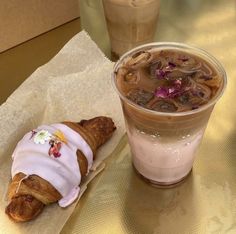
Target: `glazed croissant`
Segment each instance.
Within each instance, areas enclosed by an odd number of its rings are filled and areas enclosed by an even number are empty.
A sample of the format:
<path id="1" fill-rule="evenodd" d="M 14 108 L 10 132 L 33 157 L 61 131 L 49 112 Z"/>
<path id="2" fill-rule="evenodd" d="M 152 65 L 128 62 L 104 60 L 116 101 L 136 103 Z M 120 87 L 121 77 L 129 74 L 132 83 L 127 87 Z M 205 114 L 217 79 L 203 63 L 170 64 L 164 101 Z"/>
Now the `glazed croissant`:
<path id="1" fill-rule="evenodd" d="M 70 122 L 65 122 L 47 127 L 43 126 L 26 134 L 22 140 L 24 142 L 19 142 L 13 154 L 12 179 L 8 189 L 8 198 L 10 202 L 5 211 L 8 216 L 15 221 L 20 222 L 31 220 L 40 214 L 46 204 L 58 202 L 60 206 L 65 207 L 72 203 L 77 198 L 79 191 L 79 185 L 81 181 L 88 174 L 99 147 L 109 139 L 116 128 L 111 118 L 101 116 L 88 120 L 83 120 L 78 123 Z M 73 161 L 73 153 L 76 161 Z M 49 178 L 43 178 L 48 174 Z"/>

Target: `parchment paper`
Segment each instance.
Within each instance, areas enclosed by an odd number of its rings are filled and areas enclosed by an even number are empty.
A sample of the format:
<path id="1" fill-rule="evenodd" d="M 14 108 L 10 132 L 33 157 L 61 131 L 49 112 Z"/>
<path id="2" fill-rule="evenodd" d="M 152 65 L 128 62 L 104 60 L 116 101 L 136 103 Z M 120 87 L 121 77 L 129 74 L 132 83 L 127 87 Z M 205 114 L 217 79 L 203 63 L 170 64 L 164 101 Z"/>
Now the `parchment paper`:
<path id="1" fill-rule="evenodd" d="M 85 182 L 82 186 L 80 196 L 84 192 L 89 181 L 104 168 L 103 160 L 110 155 L 125 132 L 122 113 L 118 97 L 113 88 L 111 82 L 111 74 L 113 67 L 113 63 L 105 57 L 95 44 L 89 37 L 86 32 L 82 31 L 70 40 L 58 54 L 49 62 L 35 71 L 8 99 L 0 108 L 0 127 L 1 131 L 0 142 L 0 180 L 1 184 L 0 189 L 1 202 L 0 207 L 0 233 L 25 233 L 37 233 L 44 234 L 59 233 L 62 228 L 72 213 L 78 201 L 67 208 L 61 208 L 56 204 L 47 206 L 39 217 L 32 221 L 25 223 L 15 223 L 9 219 L 5 213 L 5 208 L 7 204 L 6 197 L 7 188 L 11 177 L 10 173 L 12 160 L 11 155 L 17 143 L 23 136 L 27 132 L 41 124 L 47 124 L 59 122 L 64 120 L 77 121 L 90 118 L 101 115 L 112 117 L 117 127 L 117 129 L 111 140 L 104 145 L 99 151 L 92 171 Z"/>

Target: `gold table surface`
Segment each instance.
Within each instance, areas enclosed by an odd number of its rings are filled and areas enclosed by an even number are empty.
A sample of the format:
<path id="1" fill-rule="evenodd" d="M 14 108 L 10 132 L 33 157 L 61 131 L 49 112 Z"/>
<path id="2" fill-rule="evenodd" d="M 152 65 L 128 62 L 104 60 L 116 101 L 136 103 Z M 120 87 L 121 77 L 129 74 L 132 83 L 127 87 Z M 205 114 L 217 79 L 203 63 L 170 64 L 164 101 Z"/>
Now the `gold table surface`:
<path id="1" fill-rule="evenodd" d="M 150 186 L 140 179 L 133 170 L 131 163 L 131 157 L 125 136 L 118 148 L 108 160 L 106 170 L 92 182 L 64 229 L 61 233 L 110 234 L 137 233 L 144 234 L 154 233 L 159 234 L 227 233 L 231 234 L 236 233 L 236 134 L 235 130 L 236 110 L 232 102 L 236 99 L 236 71 L 235 67 L 236 57 L 236 1 L 232 0 L 225 1 L 221 0 L 162 0 L 160 15 L 156 36 L 156 41 L 174 41 L 183 42 L 195 45 L 208 51 L 218 58 L 225 68 L 228 76 L 228 87 L 222 98 L 217 104 L 212 115 L 191 174 L 184 183 L 173 189 L 158 189 Z M 88 30 L 93 30 L 94 25 L 89 25 L 89 17 L 96 19 L 95 15 L 87 16 L 83 19 L 88 21 L 82 23 L 87 26 Z M 99 42 L 103 41 L 104 35 L 91 31 L 93 38 Z M 95 1 L 90 1 L 90 6 L 94 8 Z"/>
<path id="2" fill-rule="evenodd" d="M 104 171 L 92 181 L 79 203 L 74 213 L 62 230 L 62 234 L 74 233 L 91 234 L 119 234 L 128 233 L 147 234 L 151 233 L 162 234 L 227 233 L 232 234 L 236 233 L 236 131 L 235 126 L 236 110 L 232 102 L 236 99 L 236 71 L 235 67 L 236 55 L 236 0 L 162 0 L 158 25 L 155 41 L 175 41 L 189 43 L 205 49 L 214 55 L 225 67 L 228 77 L 228 85 L 225 93 L 216 106 L 211 117 L 202 143 L 197 155 L 191 175 L 180 186 L 170 189 L 158 189 L 147 184 L 138 177 L 132 168 L 129 148 L 125 135 L 107 162 L 107 166 Z M 1 102 L 29 75 L 39 66 L 45 63 L 76 33 L 80 31 L 79 20 L 72 22 L 10 50 L 0 54 L 0 80 Z M 97 29 L 91 32 L 93 38 L 107 55 L 109 46 L 104 34 Z M 89 0 L 88 2 L 95 5 L 100 1 L 94 0 Z M 94 29 L 94 25 L 92 24 L 88 31 Z M 83 20 L 89 20 L 89 14 Z M 97 18 L 96 27 L 100 26 Z M 94 19 L 100 16 L 93 14 Z"/>

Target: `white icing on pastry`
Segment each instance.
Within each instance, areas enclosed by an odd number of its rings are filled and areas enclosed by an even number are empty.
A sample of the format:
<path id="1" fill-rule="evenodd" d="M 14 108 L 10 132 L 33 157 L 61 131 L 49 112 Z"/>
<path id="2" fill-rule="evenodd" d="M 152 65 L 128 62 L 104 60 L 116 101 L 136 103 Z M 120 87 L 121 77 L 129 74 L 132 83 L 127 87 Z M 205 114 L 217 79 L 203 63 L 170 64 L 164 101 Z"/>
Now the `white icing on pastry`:
<path id="1" fill-rule="evenodd" d="M 13 161 L 11 175 L 12 173 L 12 179 L 17 173 L 21 172 L 27 175 L 37 175 L 44 179 L 57 189 L 58 192 L 62 195 L 62 199 L 58 202 L 61 207 L 65 207 L 71 204 L 78 196 L 80 190 L 79 185 L 81 181 L 81 174 L 77 159 L 76 150 L 80 149 L 86 157 L 88 162 L 88 172 L 91 167 L 93 160 L 93 154 L 91 148 L 83 138 L 76 132 L 64 124 L 54 124 L 49 126 L 43 125 L 32 132 L 27 133 L 18 144 L 12 155 Z M 48 131 L 48 136 L 53 136 L 54 133 L 59 131 L 63 133 L 64 137 L 66 138 L 66 142 L 60 142 L 59 155 L 56 157 L 49 155 L 50 144 L 49 143 L 50 139 L 41 140 L 42 144 L 36 144 L 34 140 L 35 135 L 42 130 Z"/>

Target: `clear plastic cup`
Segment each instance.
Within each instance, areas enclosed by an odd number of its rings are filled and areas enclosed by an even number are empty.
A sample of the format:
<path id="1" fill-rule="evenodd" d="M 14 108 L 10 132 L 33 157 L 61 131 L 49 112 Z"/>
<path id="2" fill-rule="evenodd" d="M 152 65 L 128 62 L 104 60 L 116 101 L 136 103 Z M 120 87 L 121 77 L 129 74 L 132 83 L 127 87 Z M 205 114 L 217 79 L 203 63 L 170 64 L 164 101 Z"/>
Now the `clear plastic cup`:
<path id="1" fill-rule="evenodd" d="M 186 44 L 163 42 L 165 43 L 154 43 L 143 45 L 132 50 L 123 55 L 115 65 L 112 80 L 115 88 L 121 100 L 128 138 L 129 143 L 132 155 L 132 161 L 136 171 L 153 184 L 163 186 L 173 186 L 183 180 L 191 171 L 197 150 L 201 141 L 210 116 L 214 106 L 224 92 L 227 83 L 225 71 L 221 64 L 211 55 L 207 52 L 198 48 L 186 45 Z M 126 59 L 139 51 L 149 50 L 154 48 L 158 50 L 171 49 L 178 51 L 183 51 L 197 56 L 211 64 L 215 68 L 222 80 L 222 84 L 214 97 L 206 104 L 201 106 L 197 109 L 183 112 L 179 112 L 169 113 L 154 111 L 140 106 L 131 101 L 124 96 L 119 89 L 116 78 L 117 71 L 122 64 Z"/>

